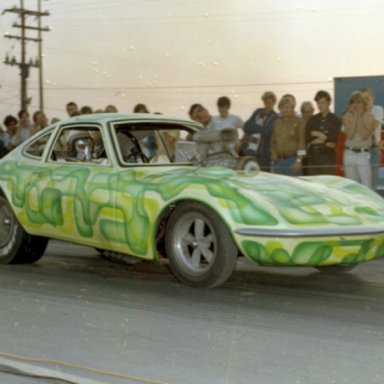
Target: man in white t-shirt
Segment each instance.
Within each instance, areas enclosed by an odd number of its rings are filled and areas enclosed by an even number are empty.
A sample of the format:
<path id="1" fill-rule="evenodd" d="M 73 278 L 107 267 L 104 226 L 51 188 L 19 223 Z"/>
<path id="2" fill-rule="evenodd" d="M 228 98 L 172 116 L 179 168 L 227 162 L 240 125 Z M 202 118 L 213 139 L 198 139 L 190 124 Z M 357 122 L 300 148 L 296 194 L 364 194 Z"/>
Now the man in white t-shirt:
<path id="1" fill-rule="evenodd" d="M 244 124 L 243 120 L 239 116 L 231 114 L 229 112 L 231 106 L 231 102 L 229 98 L 224 95 L 217 100 L 217 104 L 219 115 L 212 118 L 213 129 L 220 130 L 227 128 L 242 128 Z"/>
<path id="2" fill-rule="evenodd" d="M 381 126 L 383 121 L 384 115 L 383 107 L 374 104 L 374 91 L 370 88 L 362 88 L 360 91 L 366 101 L 367 105 L 367 109 L 370 110 L 376 122 L 377 122 L 375 130 L 373 134 L 373 144 L 370 152 L 371 156 L 370 160 L 372 171 L 372 189 L 375 190 L 377 189 L 379 174 L 379 170 L 381 162 L 381 152 L 380 148 L 381 136 Z"/>

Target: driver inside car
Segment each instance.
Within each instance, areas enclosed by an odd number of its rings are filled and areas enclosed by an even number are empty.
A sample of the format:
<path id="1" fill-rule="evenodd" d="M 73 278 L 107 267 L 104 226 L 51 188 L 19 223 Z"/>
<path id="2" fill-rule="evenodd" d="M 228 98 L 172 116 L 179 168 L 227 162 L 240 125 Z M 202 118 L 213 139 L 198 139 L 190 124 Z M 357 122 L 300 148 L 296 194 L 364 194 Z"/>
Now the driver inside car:
<path id="1" fill-rule="evenodd" d="M 89 138 L 84 138 L 80 139 L 76 139 L 74 144 L 76 153 L 76 160 L 81 161 L 90 161 L 92 158 L 92 154 L 93 144 L 91 139 Z"/>

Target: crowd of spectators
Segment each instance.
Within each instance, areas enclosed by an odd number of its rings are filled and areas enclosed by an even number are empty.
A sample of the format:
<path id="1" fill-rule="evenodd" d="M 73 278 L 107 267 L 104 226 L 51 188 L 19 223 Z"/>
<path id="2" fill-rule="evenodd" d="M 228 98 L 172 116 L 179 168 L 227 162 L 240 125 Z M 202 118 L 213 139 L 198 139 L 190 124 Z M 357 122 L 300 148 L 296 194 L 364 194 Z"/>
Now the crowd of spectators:
<path id="1" fill-rule="evenodd" d="M 335 175 L 337 163 L 337 147 L 343 146 L 343 165 L 345 176 L 375 189 L 377 185 L 380 160 L 381 128 L 383 121 L 383 108 L 374 104 L 374 92 L 367 87 L 352 93 L 342 116 L 336 116 L 330 109 L 332 102 L 330 93 L 320 90 L 315 94 L 314 101 L 304 101 L 300 107 L 300 113 L 296 109 L 296 100 L 293 94 L 285 94 L 278 100 L 274 92 L 268 91 L 263 93 L 260 104 L 246 121 L 237 115 L 231 113 L 231 100 L 225 96 L 217 98 L 218 115 L 212 115 L 201 103 L 192 104 L 188 112 L 191 119 L 199 122 L 209 130 L 221 130 L 227 128 L 235 128 L 240 132 L 238 148 L 239 155 L 256 157 L 260 167 L 264 171 L 292 176 L 305 175 Z M 27 110 L 21 110 L 16 117 L 11 115 L 6 116 L 3 122 L 4 128 L 0 130 L 0 158 L 41 129 L 49 125 L 48 119 L 42 111 L 36 111 L 31 118 Z M 119 112 L 114 105 L 109 105 L 102 109 L 93 110 L 90 106 L 79 107 L 74 101 L 66 104 L 66 110 L 69 117 L 95 113 L 114 113 Z M 150 113 L 146 105 L 141 103 L 132 108 L 134 113 Z M 54 123 L 59 119 L 53 118 L 50 123 Z M 317 107 L 317 114 L 314 103 Z"/>
<path id="2" fill-rule="evenodd" d="M 45 115 L 42 111 L 38 111 L 34 112 L 31 119 L 27 110 L 20 110 L 17 115 L 17 117 L 10 115 L 6 116 L 3 122 L 5 129 L 0 128 L 0 157 L 4 156 L 7 153 L 41 129 L 48 126 L 48 121 Z"/>

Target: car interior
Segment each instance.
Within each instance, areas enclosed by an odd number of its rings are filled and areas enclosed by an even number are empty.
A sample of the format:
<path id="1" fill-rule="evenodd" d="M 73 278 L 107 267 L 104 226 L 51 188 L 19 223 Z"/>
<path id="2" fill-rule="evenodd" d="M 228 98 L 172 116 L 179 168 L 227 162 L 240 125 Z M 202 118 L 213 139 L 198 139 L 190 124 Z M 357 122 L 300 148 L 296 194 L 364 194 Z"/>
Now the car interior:
<path id="1" fill-rule="evenodd" d="M 90 127 L 84 127 L 80 128 L 68 128 L 63 130 L 54 145 L 50 158 L 52 161 L 63 162 L 83 162 L 104 165 L 109 163 L 103 140 L 102 134 L 98 128 Z"/>
<path id="2" fill-rule="evenodd" d="M 139 124 L 135 125 L 131 124 L 129 125 L 118 125 L 115 130 L 121 159 L 124 164 L 141 164 L 145 163 L 156 164 L 161 164 L 187 162 L 187 156 L 182 156 L 178 149 L 182 143 L 186 143 L 190 133 L 183 127 L 163 125 L 157 125 Z M 192 141 L 190 144 L 194 144 Z"/>

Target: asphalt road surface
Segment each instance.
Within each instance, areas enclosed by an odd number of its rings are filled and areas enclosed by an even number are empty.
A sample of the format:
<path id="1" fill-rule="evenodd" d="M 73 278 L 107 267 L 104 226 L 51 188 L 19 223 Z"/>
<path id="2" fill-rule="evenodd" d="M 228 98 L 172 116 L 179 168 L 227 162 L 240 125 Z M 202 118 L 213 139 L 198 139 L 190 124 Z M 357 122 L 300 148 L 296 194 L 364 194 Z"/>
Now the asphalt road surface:
<path id="1" fill-rule="evenodd" d="M 0 266 L 0 311 L 0 372 L 0 384 L 65 383 L 237 384 L 359 384 L 384 383 L 384 259 L 362 264 L 346 274 L 324 274 L 310 268 L 263 268 L 241 260 L 229 282 L 214 290 L 193 289 L 179 284 L 171 274 L 165 262 L 127 266 L 105 261 L 93 249 L 52 241 L 45 255 L 36 265 Z M 61 375 L 61 380 L 17 376 L 13 373 L 56 377 Z"/>

